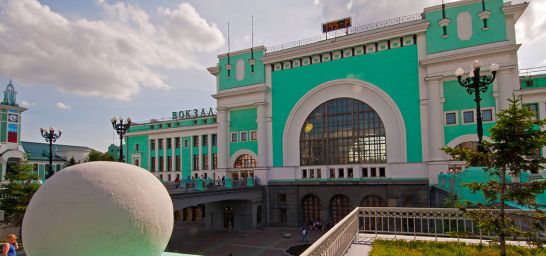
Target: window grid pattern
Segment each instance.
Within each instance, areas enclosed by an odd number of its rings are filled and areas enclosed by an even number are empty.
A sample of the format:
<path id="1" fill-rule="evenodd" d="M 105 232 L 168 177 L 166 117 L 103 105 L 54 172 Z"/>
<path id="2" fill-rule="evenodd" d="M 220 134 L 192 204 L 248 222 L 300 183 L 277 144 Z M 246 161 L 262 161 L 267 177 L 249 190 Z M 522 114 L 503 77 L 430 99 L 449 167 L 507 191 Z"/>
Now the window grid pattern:
<path id="1" fill-rule="evenodd" d="M 347 197 L 343 195 L 337 195 L 332 198 L 331 203 L 332 222 L 336 223 L 343 219 L 350 211 L 351 210 L 349 206 L 350 205 L 348 197 Z"/>
<path id="2" fill-rule="evenodd" d="M 302 203 L 303 205 L 304 224 L 307 224 L 318 221 L 320 222 L 320 201 L 318 197 L 314 195 L 308 195 L 306 196 L 305 196 Z"/>
<path id="3" fill-rule="evenodd" d="M 236 159 L 234 166 L 234 168 L 255 168 L 256 166 L 256 161 L 253 157 L 248 154 L 243 154 Z"/>
<path id="4" fill-rule="evenodd" d="M 344 164 L 367 164 L 386 163 L 387 159 L 386 150 L 386 138 L 384 126 L 378 114 L 368 105 L 358 100 L 347 98 L 340 98 L 325 102 L 316 108 L 307 118 L 301 131 L 300 138 L 300 162 L 302 166 L 315 165 Z"/>

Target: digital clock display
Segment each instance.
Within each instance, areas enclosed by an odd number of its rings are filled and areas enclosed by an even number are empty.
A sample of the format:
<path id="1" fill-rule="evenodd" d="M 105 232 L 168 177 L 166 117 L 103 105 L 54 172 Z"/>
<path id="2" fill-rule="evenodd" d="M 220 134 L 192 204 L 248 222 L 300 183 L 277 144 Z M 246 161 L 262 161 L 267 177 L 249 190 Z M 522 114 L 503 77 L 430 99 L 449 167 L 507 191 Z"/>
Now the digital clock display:
<path id="1" fill-rule="evenodd" d="M 325 23 L 322 24 L 322 29 L 323 33 L 328 33 L 328 32 L 340 29 L 351 27 L 351 18 L 349 17 L 341 19 L 333 21 L 332 21 Z"/>

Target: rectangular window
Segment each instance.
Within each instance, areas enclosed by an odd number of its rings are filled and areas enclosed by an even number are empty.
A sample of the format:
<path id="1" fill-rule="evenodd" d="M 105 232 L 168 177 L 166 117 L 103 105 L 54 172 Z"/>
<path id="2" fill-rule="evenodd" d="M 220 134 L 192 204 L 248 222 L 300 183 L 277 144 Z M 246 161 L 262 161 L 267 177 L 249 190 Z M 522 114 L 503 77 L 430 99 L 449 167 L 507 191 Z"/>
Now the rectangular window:
<path id="1" fill-rule="evenodd" d="M 233 143 L 238 142 L 238 134 L 237 132 L 233 132 L 232 134 L 231 132 L 231 142 Z"/>
<path id="2" fill-rule="evenodd" d="M 150 150 L 155 150 L 155 144 L 156 144 L 154 139 L 151 139 L 150 142 Z"/>
<path id="3" fill-rule="evenodd" d="M 33 164 L 33 169 L 34 171 L 38 171 L 38 164 Z"/>
<path id="4" fill-rule="evenodd" d="M 189 140 L 188 139 L 184 139 L 184 148 L 188 148 L 189 146 Z"/>
<path id="5" fill-rule="evenodd" d="M 336 169 L 332 168 L 328 171 L 330 171 L 329 174 L 329 178 L 333 179 L 334 177 L 335 179 L 335 170 Z"/>
<path id="6" fill-rule="evenodd" d="M 198 171 L 199 169 L 199 155 L 193 155 L 193 169 L 194 171 Z"/>
<path id="7" fill-rule="evenodd" d="M 159 157 L 159 171 L 162 172 L 166 170 L 163 168 L 165 168 L 164 163 L 165 163 L 164 160 L 164 156 L 160 156 L 162 157 Z"/>
<path id="8" fill-rule="evenodd" d="M 245 142 L 248 141 L 248 133 L 247 131 L 244 131 L 240 132 L 240 140 L 241 142 Z"/>
<path id="9" fill-rule="evenodd" d="M 193 147 L 198 147 L 199 145 L 199 136 L 193 136 Z"/>
<path id="10" fill-rule="evenodd" d="M 321 176 L 321 169 L 317 169 L 316 171 L 317 173 L 316 177 L 317 175 L 317 179 L 318 177 L 320 180 Z"/>
<path id="11" fill-rule="evenodd" d="M 306 169 L 302 169 L 302 178 L 305 178 L 303 179 L 307 178 L 307 170 Z"/>
<path id="12" fill-rule="evenodd" d="M 171 149 L 172 147 L 172 139 L 171 138 L 167 138 L 166 140 L 167 146 L 166 144 L 167 149 Z"/>
<path id="13" fill-rule="evenodd" d="M 138 153 L 139 149 L 139 144 L 137 144 L 139 143 L 135 144 L 135 151 L 137 151 Z"/>
<path id="14" fill-rule="evenodd" d="M 463 123 L 474 123 L 474 111 L 464 111 L 463 114 Z"/>
<path id="15" fill-rule="evenodd" d="M 285 209 L 279 209 L 279 222 L 282 223 L 287 223 L 287 210 Z"/>
<path id="16" fill-rule="evenodd" d="M 493 109 L 483 109 L 482 112 L 482 121 L 486 122 L 490 122 L 493 121 Z"/>
<path id="17" fill-rule="evenodd" d="M 163 139 L 158 139 L 158 148 L 159 150 L 163 149 Z"/>
<path id="18" fill-rule="evenodd" d="M 256 141 L 257 139 L 257 132 L 258 131 L 254 130 L 250 132 L 250 138 L 251 136 L 250 140 L 252 141 Z"/>
<path id="19" fill-rule="evenodd" d="M 208 146 L 208 135 L 202 135 L 202 145 L 204 146 Z"/>
<path id="20" fill-rule="evenodd" d="M 362 168 L 362 177 L 368 177 L 368 168 Z"/>
<path id="21" fill-rule="evenodd" d="M 62 165 L 58 164 L 56 166 L 56 171 L 60 171 L 61 170 L 61 166 Z"/>
<path id="22" fill-rule="evenodd" d="M 180 143 L 181 145 L 180 141 L 180 137 L 176 137 L 178 138 L 175 138 L 175 148 L 180 148 Z"/>
<path id="23" fill-rule="evenodd" d="M 379 170 L 379 177 L 385 177 L 386 175 L 385 167 L 380 167 Z"/>
<path id="24" fill-rule="evenodd" d="M 168 174 L 168 180 L 166 181 L 171 181 L 171 174 Z"/>
<path id="25" fill-rule="evenodd" d="M 370 169 L 370 176 L 373 177 L 377 177 L 377 168 L 373 167 L 371 168 Z"/>
<path id="26" fill-rule="evenodd" d="M 171 172 L 172 170 L 172 156 L 168 156 L 167 159 L 167 166 L 168 170 L 167 171 Z"/>
<path id="27" fill-rule="evenodd" d="M 213 146 L 217 146 L 217 134 L 212 134 L 211 139 L 211 145 Z"/>
<path id="28" fill-rule="evenodd" d="M 309 172 L 309 177 L 311 178 L 315 178 L 315 170 L 314 169 L 310 169 Z"/>
<path id="29" fill-rule="evenodd" d="M 527 108 L 529 110 L 534 113 L 534 116 L 531 117 L 531 120 L 538 120 L 539 118 L 539 112 L 538 105 L 537 103 L 534 103 L 530 104 L 524 104 L 523 106 Z"/>
<path id="30" fill-rule="evenodd" d="M 349 168 L 347 169 L 348 171 L 347 177 L 349 178 L 353 178 L 353 168 Z"/>
<path id="31" fill-rule="evenodd" d="M 213 160 L 212 158 L 212 168 L 213 170 L 217 169 L 217 164 L 218 160 L 217 155 L 218 154 L 214 153 L 212 155 Z"/>
<path id="32" fill-rule="evenodd" d="M 287 195 L 285 194 L 278 194 L 278 201 L 281 203 L 286 203 L 287 201 Z"/>
<path id="33" fill-rule="evenodd" d="M 151 157 L 151 162 L 150 164 L 151 168 L 150 168 L 152 172 L 155 172 L 156 170 L 155 165 L 156 167 L 156 159 L 155 157 Z"/>
<path id="34" fill-rule="evenodd" d="M 344 178 L 344 169 L 342 168 L 338 168 L 338 177 L 340 178 Z"/>
<path id="35" fill-rule="evenodd" d="M 176 156 L 176 171 L 181 171 L 181 156 Z"/>
<path id="36" fill-rule="evenodd" d="M 457 112 L 448 112 L 446 113 L 445 114 L 445 124 L 448 125 L 453 125 L 457 124 Z"/>
<path id="37" fill-rule="evenodd" d="M 203 154 L 202 158 L 203 160 L 203 170 L 208 170 L 209 168 L 209 161 L 208 154 Z"/>

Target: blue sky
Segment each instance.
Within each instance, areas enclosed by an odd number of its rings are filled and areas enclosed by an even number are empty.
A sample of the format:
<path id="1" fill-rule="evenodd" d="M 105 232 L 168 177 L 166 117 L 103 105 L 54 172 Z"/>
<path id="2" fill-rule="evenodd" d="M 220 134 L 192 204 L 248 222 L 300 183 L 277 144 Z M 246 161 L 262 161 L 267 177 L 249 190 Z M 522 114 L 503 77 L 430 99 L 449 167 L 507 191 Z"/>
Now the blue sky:
<path id="1" fill-rule="evenodd" d="M 131 117 L 135 120 L 168 117 L 171 111 L 200 107 L 216 106 L 211 95 L 215 90 L 215 78 L 206 71 L 206 67 L 216 65 L 216 55 L 226 51 L 226 23 L 230 20 L 232 50 L 250 47 L 250 17 L 255 16 L 255 45 L 271 46 L 320 34 L 320 23 L 328 20 L 352 15 L 354 25 L 361 25 L 384 19 L 421 12 L 424 7 L 440 3 L 442 1 L 423 0 L 401 1 L 343 0 L 277 0 L 273 1 L 211 0 L 189 1 L 167 0 L 146 1 L 82 0 L 0 0 L 0 85 L 4 86 L 13 77 L 19 103 L 29 107 L 22 117 L 22 140 L 42 141 L 38 127 L 51 126 L 63 128 L 63 135 L 58 143 L 88 146 L 103 151 L 112 143 L 113 132 L 109 121 L 112 116 Z M 523 45 L 519 52 L 520 67 L 546 66 L 546 54 L 543 47 L 546 43 L 546 18 L 538 14 L 546 9 L 546 0 L 534 0 L 518 25 L 518 39 Z"/>

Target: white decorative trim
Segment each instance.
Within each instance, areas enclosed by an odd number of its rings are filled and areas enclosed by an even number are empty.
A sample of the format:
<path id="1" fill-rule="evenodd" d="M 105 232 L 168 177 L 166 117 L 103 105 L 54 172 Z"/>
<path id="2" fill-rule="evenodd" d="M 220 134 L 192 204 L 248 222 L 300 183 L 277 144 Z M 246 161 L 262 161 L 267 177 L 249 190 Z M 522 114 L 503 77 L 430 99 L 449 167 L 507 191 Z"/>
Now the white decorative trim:
<path id="1" fill-rule="evenodd" d="M 470 40 L 473 34 L 473 30 L 472 17 L 470 13 L 471 12 L 465 11 L 464 12 L 460 12 L 457 17 L 457 31 L 458 39 L 462 41 L 465 41 Z"/>
<path id="2" fill-rule="evenodd" d="M 321 104 L 329 100 L 345 97 L 359 100 L 367 104 L 377 112 L 381 119 L 385 128 L 387 144 L 387 162 L 403 163 L 407 161 L 406 129 L 404 120 L 398 107 L 389 95 L 373 84 L 359 80 L 353 79 L 340 79 L 327 82 L 317 86 L 306 94 L 295 104 L 286 121 L 283 134 L 283 156 L 284 166 L 299 166 L 300 154 L 299 140 L 300 136 L 301 128 L 309 114 L 317 107 Z"/>
<path id="3" fill-rule="evenodd" d="M 454 147 L 464 142 L 472 141 L 474 142 L 478 142 L 478 138 L 477 134 L 467 134 L 457 137 L 449 142 L 446 146 L 453 148 Z M 490 141 L 490 138 L 487 136 L 483 136 L 483 140 L 488 141 Z"/>
<path id="4" fill-rule="evenodd" d="M 489 19 L 489 18 L 491 14 L 491 12 L 487 10 L 485 11 L 483 11 L 478 14 L 478 15 L 481 20 L 488 19 Z"/>
<path id="5" fill-rule="evenodd" d="M 230 136 L 229 139 L 230 143 L 235 143 L 239 142 L 239 133 L 237 132 L 230 132 Z M 235 134 L 237 139 L 234 142 L 233 138 L 233 134 L 234 136 Z"/>
<path id="6" fill-rule="evenodd" d="M 266 47 L 262 45 L 263 46 L 257 46 L 252 48 L 242 49 L 237 51 L 221 54 L 216 57 L 220 58 L 227 57 L 228 54 L 231 56 L 239 55 L 245 53 L 250 53 L 251 51 L 251 49 L 255 52 L 258 51 L 266 51 Z"/>
<path id="7" fill-rule="evenodd" d="M 440 27 L 447 27 L 449 25 L 450 21 L 450 19 L 444 18 L 440 20 L 439 21 L 438 23 Z"/>
<path id="8" fill-rule="evenodd" d="M 240 131 L 239 140 L 241 142 L 246 142 L 250 141 L 249 138 L 249 132 L 247 131 Z M 246 138 L 244 141 L 243 138 L 243 133 L 246 134 Z"/>

